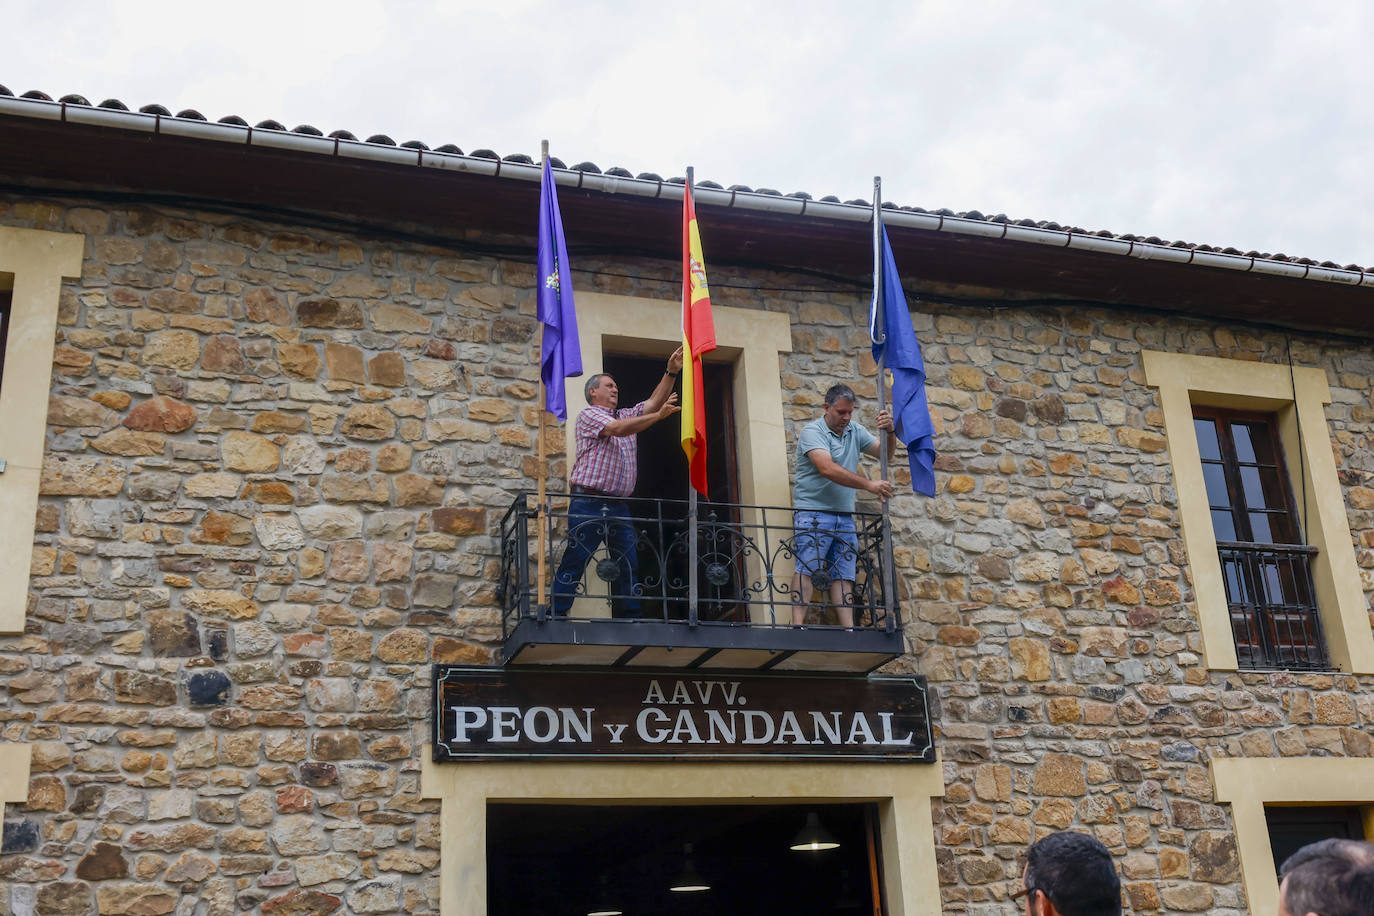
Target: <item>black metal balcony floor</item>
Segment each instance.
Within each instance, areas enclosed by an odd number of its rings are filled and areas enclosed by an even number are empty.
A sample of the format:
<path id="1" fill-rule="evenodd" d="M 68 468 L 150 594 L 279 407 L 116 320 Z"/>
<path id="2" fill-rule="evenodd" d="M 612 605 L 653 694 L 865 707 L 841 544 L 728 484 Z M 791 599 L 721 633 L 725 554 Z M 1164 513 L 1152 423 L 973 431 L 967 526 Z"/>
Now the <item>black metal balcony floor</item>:
<path id="1" fill-rule="evenodd" d="M 603 618 L 557 619 L 521 618 L 506 635 L 502 661 L 508 665 L 538 665 L 745 670 L 811 671 L 869 673 L 905 652 L 903 632 L 874 628 L 804 627 L 700 623 L 692 627 L 683 622 Z"/>

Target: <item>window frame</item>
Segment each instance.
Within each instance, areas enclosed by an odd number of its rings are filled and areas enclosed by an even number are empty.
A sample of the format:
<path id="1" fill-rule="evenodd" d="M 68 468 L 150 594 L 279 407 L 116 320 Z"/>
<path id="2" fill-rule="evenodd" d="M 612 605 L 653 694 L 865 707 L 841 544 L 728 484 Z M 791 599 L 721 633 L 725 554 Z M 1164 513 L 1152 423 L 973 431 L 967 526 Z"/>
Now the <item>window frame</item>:
<path id="1" fill-rule="evenodd" d="M 1265 506 L 1257 509 L 1250 505 L 1245 495 L 1243 482 L 1239 478 L 1239 471 L 1242 464 L 1229 428 L 1225 435 L 1218 435 L 1222 465 L 1231 502 L 1229 506 L 1236 535 L 1233 541 L 1237 543 L 1268 544 L 1287 546 L 1305 546 L 1301 522 L 1275 416 L 1269 413 L 1193 404 L 1193 420 L 1206 419 L 1229 426 L 1236 422 L 1261 423 L 1268 427 L 1275 449 L 1275 469 L 1283 490 L 1283 505 L 1276 509 Z M 1263 540 L 1254 536 L 1250 515 L 1256 511 L 1271 514 L 1284 513 L 1295 530 L 1296 538 L 1288 541 Z M 1205 465 L 1212 462 L 1200 455 L 1200 462 Z M 1209 509 L 1216 510 L 1216 505 L 1211 502 L 1209 493 Z"/>
<path id="2" fill-rule="evenodd" d="M 24 627 L 46 432 L 47 409 L 51 387 L 62 281 L 80 277 L 86 237 L 80 234 L 0 227 L 0 273 L 12 276 L 6 369 L 8 382 L 0 389 L 0 428 L 6 432 L 0 443 L 0 456 L 7 464 L 0 476 L 0 514 L 7 522 L 0 530 L 0 633 L 23 633 Z"/>
<path id="3" fill-rule="evenodd" d="M 1194 434 L 1205 424 L 1210 424 L 1218 457 L 1208 457 L 1198 448 L 1206 487 L 1209 466 L 1221 468 L 1226 490 L 1226 505 L 1218 506 L 1210 489 L 1207 495 L 1209 515 L 1221 557 L 1238 660 L 1242 670 L 1330 670 L 1330 663 L 1311 572 L 1317 550 L 1306 546 L 1277 422 L 1273 414 L 1193 404 Z M 1243 460 L 1236 439 L 1236 426 L 1262 427 L 1270 443 L 1272 462 L 1262 462 L 1256 448 L 1253 462 Z M 1269 493 L 1261 471 L 1259 481 L 1261 504 L 1257 507 L 1249 500 L 1243 471 L 1246 467 L 1269 468 L 1278 493 Z M 1266 515 L 1269 538 L 1258 538 L 1253 526 L 1256 513 Z M 1218 537 L 1218 515 L 1229 514 L 1231 540 Z M 1280 541 L 1271 535 L 1278 528 L 1291 537 Z M 1277 585 L 1279 601 L 1266 583 Z"/>
<path id="4" fill-rule="evenodd" d="M 1210 763 L 1216 803 L 1230 805 L 1248 908 L 1251 913 L 1277 912 L 1279 883 L 1275 872 L 1265 809 L 1266 805 L 1354 806 L 1360 808 L 1366 837 L 1374 835 L 1374 758 L 1213 758 Z"/>
<path id="5" fill-rule="evenodd" d="M 1222 570 L 1212 524 L 1192 414 L 1195 405 L 1274 413 L 1290 474 L 1290 487 L 1308 515 L 1297 519 L 1309 545 L 1319 550 L 1311 566 L 1319 613 L 1331 664 L 1343 673 L 1374 674 L 1374 639 L 1345 508 L 1347 495 L 1338 478 L 1324 406 L 1332 401 L 1324 369 L 1155 351 L 1142 352 L 1146 383 L 1159 391 L 1184 543 L 1188 555 L 1205 665 L 1212 670 L 1239 670 Z M 1301 480 L 1290 472 L 1297 464 Z"/>

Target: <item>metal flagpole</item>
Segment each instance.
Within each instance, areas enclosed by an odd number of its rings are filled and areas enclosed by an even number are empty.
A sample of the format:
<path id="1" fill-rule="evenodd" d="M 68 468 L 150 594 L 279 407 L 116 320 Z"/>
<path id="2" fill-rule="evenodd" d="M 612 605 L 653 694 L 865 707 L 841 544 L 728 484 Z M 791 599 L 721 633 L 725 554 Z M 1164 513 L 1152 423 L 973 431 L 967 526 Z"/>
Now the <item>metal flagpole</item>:
<path id="1" fill-rule="evenodd" d="M 882 294 L 882 264 L 881 177 L 874 176 L 873 211 L 874 293 L 876 303 L 873 324 L 875 339 L 886 344 L 886 318 L 887 297 Z M 890 518 L 890 500 L 884 499 L 882 503 L 881 528 L 885 627 L 888 632 L 895 631 L 895 580 Z M 885 370 L 885 346 L 877 362 L 878 400 L 880 413 L 888 408 Z M 880 477 L 889 481 L 889 459 L 888 452 L 890 437 L 894 432 L 880 438 Z M 882 309 L 882 314 L 877 313 L 876 309 Z"/>
<path id="2" fill-rule="evenodd" d="M 692 483 L 690 464 L 689 460 L 689 542 L 688 546 L 689 558 L 689 598 L 688 621 L 690 627 L 698 624 L 698 583 L 697 579 L 698 521 L 697 491 Z M 684 262 L 684 295 L 682 320 L 685 329 L 688 317 L 686 311 L 690 303 L 690 264 Z M 688 166 L 686 170 L 686 195 L 690 198 L 694 183 L 694 167 Z M 693 361 L 693 355 L 690 351 L 684 352 L 684 361 Z M 690 239 L 684 235 L 683 244 L 689 251 Z M 686 380 L 684 379 L 683 399 L 686 400 Z M 696 367 L 692 365 L 694 385 Z M 684 232 L 688 229 L 684 219 Z M 697 407 L 693 401 L 693 412 Z M 692 419 L 694 429 L 695 416 Z"/>
<path id="3" fill-rule="evenodd" d="M 547 519 L 546 490 L 547 478 L 547 466 L 545 436 L 546 394 L 541 370 L 538 388 L 537 461 L 537 577 L 537 608 L 541 620 L 546 609 Z M 544 139 L 541 143 L 541 173 L 548 161 L 549 142 Z"/>

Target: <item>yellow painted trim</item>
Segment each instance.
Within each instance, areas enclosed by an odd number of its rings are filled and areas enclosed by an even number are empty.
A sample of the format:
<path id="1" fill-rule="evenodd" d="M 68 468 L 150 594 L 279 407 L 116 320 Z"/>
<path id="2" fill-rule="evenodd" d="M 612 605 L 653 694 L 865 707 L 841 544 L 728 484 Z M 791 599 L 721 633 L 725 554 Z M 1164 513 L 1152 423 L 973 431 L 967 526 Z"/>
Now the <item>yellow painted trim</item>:
<path id="1" fill-rule="evenodd" d="M 31 756 L 31 746 L 27 744 L 5 742 L 0 744 L 0 822 L 3 822 L 4 807 L 7 802 L 24 802 L 28 799 Z"/>
<path id="2" fill-rule="evenodd" d="M 1217 803 L 1230 803 L 1250 913 L 1277 913 L 1278 903 L 1278 884 L 1273 865 L 1273 857 L 1264 810 L 1265 804 L 1364 805 L 1374 799 L 1374 758 L 1232 758 L 1211 760 L 1211 768 Z M 1366 836 L 1370 835 L 1370 819 L 1366 817 Z"/>
<path id="3" fill-rule="evenodd" d="M 779 356 L 792 350 L 790 317 L 784 313 L 716 306 L 712 310 L 719 349 L 706 360 L 729 361 L 733 367 L 733 390 L 740 494 L 741 502 L 751 505 L 784 506 L 791 505 Z M 576 300 L 584 373 L 581 379 L 568 381 L 566 393 L 569 421 L 564 427 L 568 459 L 575 455 L 574 418 L 586 405 L 583 384 L 590 375 L 601 372 L 606 351 L 661 353 L 666 358 L 681 342 L 681 302 L 579 292 Z M 606 605 L 588 601 L 588 606 L 574 608 L 577 616 L 607 615 Z M 775 573 L 786 582 L 791 569 L 779 569 Z M 682 493 L 665 495 L 687 498 L 687 482 L 684 478 Z M 630 398 L 645 398 L 650 392 L 628 392 Z M 767 613 L 762 605 L 754 612 Z"/>
<path id="4" fill-rule="evenodd" d="M 940 916 L 941 900 L 935 854 L 931 799 L 944 795 L 942 764 L 686 763 L 433 763 L 426 749 L 421 772 L 421 796 L 441 799 L 440 916 L 486 916 L 486 808 L 489 803 L 638 804 L 796 804 L 832 802 L 876 802 L 879 807 L 885 890 L 892 916 Z"/>
<path id="5" fill-rule="evenodd" d="M 84 235 L 0 227 L 0 273 L 13 276 L 12 314 L 6 350 L 6 376 L 0 392 L 0 455 L 8 464 L 0 478 L 0 517 L 6 520 L 0 528 L 0 633 L 23 632 L 35 524 L 60 291 L 63 279 L 80 277 L 84 243 Z"/>
<path id="6" fill-rule="evenodd" d="M 1318 605 L 1332 663 L 1341 670 L 1361 674 L 1374 673 L 1374 639 L 1363 594 L 1324 409 L 1332 400 L 1324 371 L 1280 365 L 1145 350 L 1143 358 L 1147 384 L 1159 388 L 1185 545 L 1189 556 L 1206 666 L 1218 670 L 1236 670 L 1237 659 L 1192 418 L 1193 404 L 1276 412 L 1299 513 L 1303 511 L 1305 493 L 1308 516 L 1302 519 L 1308 543 L 1319 550 L 1313 569 Z"/>

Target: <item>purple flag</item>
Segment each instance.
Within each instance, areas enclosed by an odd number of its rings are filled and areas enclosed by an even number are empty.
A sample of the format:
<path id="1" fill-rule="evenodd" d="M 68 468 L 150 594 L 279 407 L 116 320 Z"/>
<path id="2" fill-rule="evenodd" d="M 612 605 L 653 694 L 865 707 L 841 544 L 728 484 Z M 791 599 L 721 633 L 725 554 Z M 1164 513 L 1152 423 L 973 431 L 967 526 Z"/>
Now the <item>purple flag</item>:
<path id="1" fill-rule="evenodd" d="M 583 375 L 580 347 L 566 244 L 554 181 L 546 158 L 543 166 L 538 235 L 537 268 L 537 315 L 543 326 L 540 373 L 546 388 L 545 408 L 561 420 L 567 420 L 565 378 Z"/>

